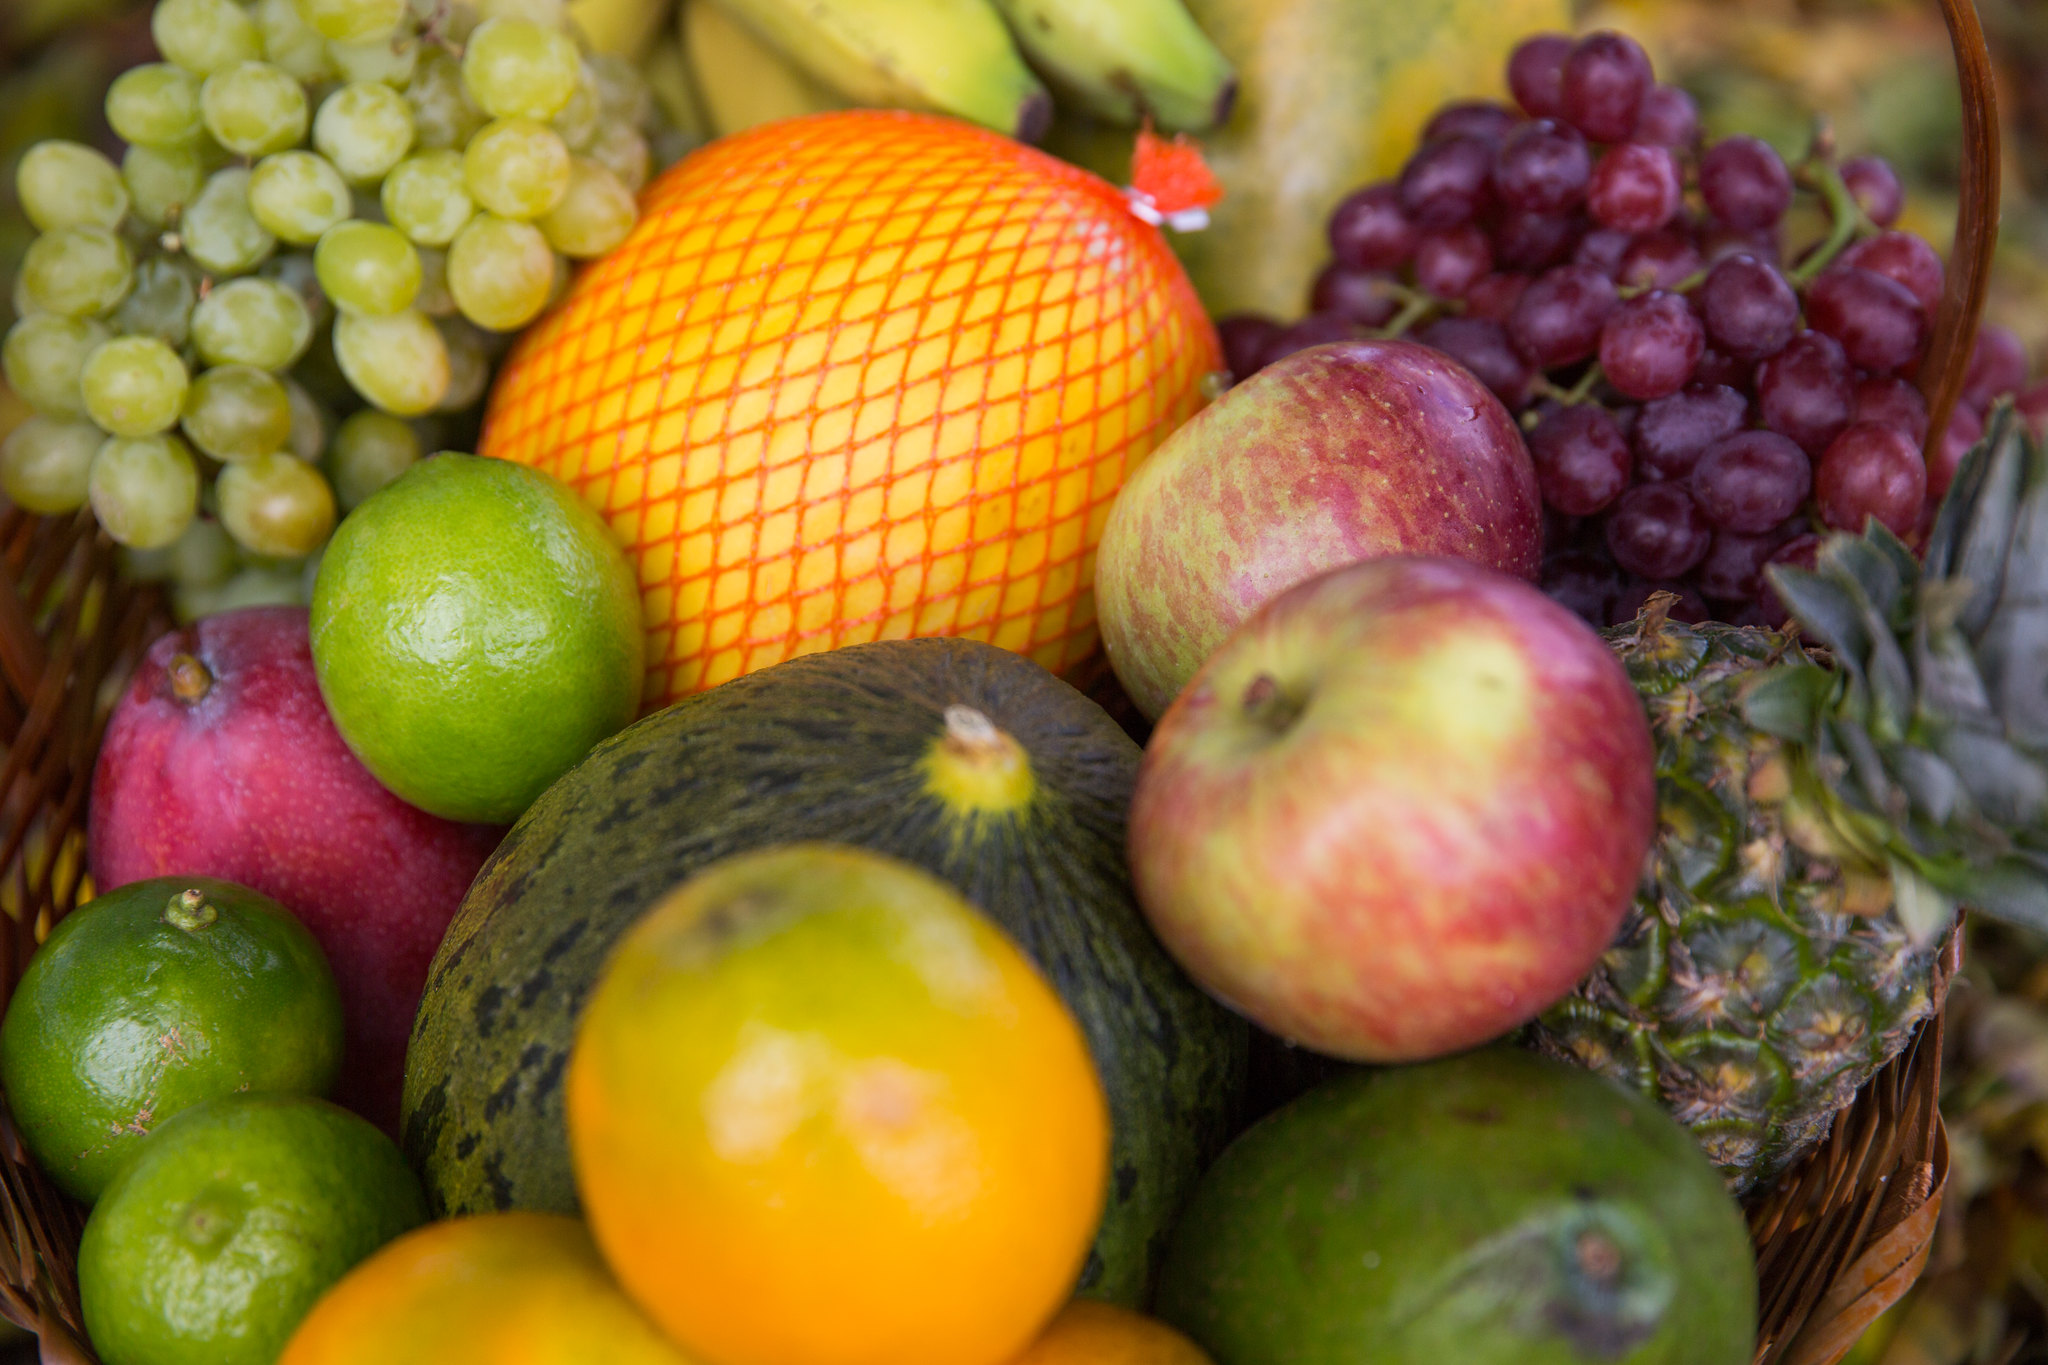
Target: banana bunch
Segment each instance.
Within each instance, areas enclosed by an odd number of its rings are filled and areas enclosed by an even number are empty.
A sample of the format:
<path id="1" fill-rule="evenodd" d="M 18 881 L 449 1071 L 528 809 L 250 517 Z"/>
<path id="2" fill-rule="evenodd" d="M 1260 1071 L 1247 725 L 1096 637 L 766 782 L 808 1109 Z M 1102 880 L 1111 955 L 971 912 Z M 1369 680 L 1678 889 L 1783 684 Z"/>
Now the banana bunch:
<path id="1" fill-rule="evenodd" d="M 1178 0 L 681 0 L 680 36 L 695 89 L 714 132 L 724 135 L 777 118 L 859 105 L 908 108 L 956 115 L 1030 142 L 1040 139 L 1052 121 L 1054 95 L 1075 110 L 1131 127 L 1146 117 L 1165 131 L 1194 131 L 1215 127 L 1227 117 L 1236 92 L 1236 73 Z"/>

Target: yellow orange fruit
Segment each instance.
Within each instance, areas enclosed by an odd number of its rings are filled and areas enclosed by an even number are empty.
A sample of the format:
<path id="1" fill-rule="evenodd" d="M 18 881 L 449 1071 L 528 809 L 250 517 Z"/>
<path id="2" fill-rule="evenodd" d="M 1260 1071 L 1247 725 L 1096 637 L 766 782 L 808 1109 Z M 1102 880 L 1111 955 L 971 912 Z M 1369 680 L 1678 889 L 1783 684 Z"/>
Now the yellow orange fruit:
<path id="1" fill-rule="evenodd" d="M 640 223 L 624 244 L 582 274 L 559 307 L 524 336 L 494 386 L 480 453 L 529 463 L 560 477 L 606 514 L 638 566 L 649 628 L 647 703 L 659 704 L 796 655 L 881 638 L 958 634 L 1015 649 L 1056 670 L 1081 660 L 1096 644 L 1092 553 L 1123 474 L 1200 406 L 1203 378 L 1222 364 L 1214 331 L 1160 231 L 1132 216 L 1121 192 L 1093 175 L 983 129 L 936 116 L 858 109 L 769 124 L 712 144 L 673 168 L 646 192 Z"/>
<path id="2" fill-rule="evenodd" d="M 578 1193 L 600 1247 L 628 1292 L 680 1345 L 710 1365 L 1008 1365 L 1070 1294 L 1103 1206 L 1109 1141 L 1105 1102 L 1078 1026 L 1023 954 L 949 888 L 921 870 L 865 851 L 811 843 L 740 855 L 708 868 L 659 904 L 622 939 L 586 1007 L 565 1080 L 568 1127 Z"/>
<path id="3" fill-rule="evenodd" d="M 610 1275 L 582 1222 L 562 1215 L 513 1212 L 432 1223 L 386 1245 L 330 1289 L 298 1327 L 277 1365 L 446 1365 L 463 1360 L 503 1365 L 694 1365 L 628 1301 Z"/>
<path id="4" fill-rule="evenodd" d="M 1068 1305 L 1037 1340 L 1011 1365 L 1212 1365 L 1209 1357 L 1183 1335 L 1162 1323 L 1124 1308 L 1079 1298 Z"/>

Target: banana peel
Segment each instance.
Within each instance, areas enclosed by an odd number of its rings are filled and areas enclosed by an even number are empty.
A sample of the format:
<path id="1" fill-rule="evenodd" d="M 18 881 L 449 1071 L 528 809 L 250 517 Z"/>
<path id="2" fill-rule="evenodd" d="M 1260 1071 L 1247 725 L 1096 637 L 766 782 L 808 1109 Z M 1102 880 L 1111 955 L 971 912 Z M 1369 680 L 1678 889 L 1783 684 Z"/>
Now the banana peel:
<path id="1" fill-rule="evenodd" d="M 767 122 L 850 107 L 850 102 L 809 75 L 710 0 L 683 0 L 679 21 L 682 50 L 711 134 L 724 137 Z"/>
<path id="2" fill-rule="evenodd" d="M 595 51 L 617 56 L 636 63 L 644 59 L 658 36 L 667 28 L 673 10 L 673 0 L 570 0 L 566 13 Z"/>

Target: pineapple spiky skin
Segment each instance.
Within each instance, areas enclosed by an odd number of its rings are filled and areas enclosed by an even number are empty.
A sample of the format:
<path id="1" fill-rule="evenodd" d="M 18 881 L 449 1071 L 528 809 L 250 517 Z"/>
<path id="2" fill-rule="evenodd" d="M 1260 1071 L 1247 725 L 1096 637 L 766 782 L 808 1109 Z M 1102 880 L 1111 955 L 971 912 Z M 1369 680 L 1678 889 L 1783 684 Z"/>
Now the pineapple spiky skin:
<path id="1" fill-rule="evenodd" d="M 1631 913 L 1597 970 L 1535 1027 L 1534 1040 L 1541 1050 L 1588 1067 L 1654 1097 L 1694 1131 L 1739 1195 L 1765 1188 L 1819 1139 L 1865 1081 L 1901 1050 L 1935 1006 L 1930 986 L 1941 942 L 1917 943 L 1865 879 L 1804 847 L 1788 830 L 1786 742 L 1758 731 L 1744 715 L 1744 693 L 1765 670 L 1810 662 L 1795 642 L 1774 632 L 1710 624 L 1687 626 L 1652 612 L 1612 640 L 1645 701 L 1658 747 L 1660 826 Z"/>

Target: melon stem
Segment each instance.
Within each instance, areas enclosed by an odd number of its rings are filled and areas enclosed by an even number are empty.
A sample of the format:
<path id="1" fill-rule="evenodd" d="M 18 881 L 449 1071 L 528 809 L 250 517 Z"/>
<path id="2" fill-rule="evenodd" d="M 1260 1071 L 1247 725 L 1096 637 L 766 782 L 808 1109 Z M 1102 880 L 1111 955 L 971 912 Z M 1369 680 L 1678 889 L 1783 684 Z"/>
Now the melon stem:
<path id="1" fill-rule="evenodd" d="M 172 657 L 167 668 L 172 694 L 186 704 L 196 703 L 207 695 L 214 682 L 213 676 L 201 660 L 192 654 L 180 652 Z"/>
<path id="2" fill-rule="evenodd" d="M 950 805 L 962 811 L 995 812 L 1017 808 L 1030 800 L 1035 788 L 1029 757 L 1020 744 L 977 708 L 954 703 L 944 709 L 944 733 L 928 754 L 927 770 L 935 792 Z"/>

